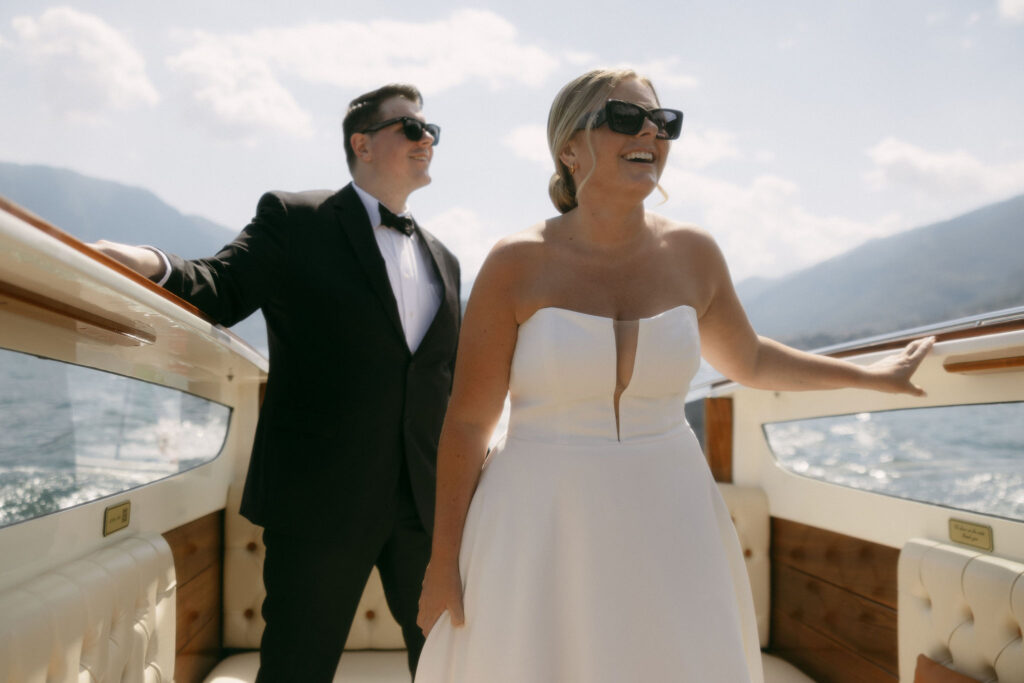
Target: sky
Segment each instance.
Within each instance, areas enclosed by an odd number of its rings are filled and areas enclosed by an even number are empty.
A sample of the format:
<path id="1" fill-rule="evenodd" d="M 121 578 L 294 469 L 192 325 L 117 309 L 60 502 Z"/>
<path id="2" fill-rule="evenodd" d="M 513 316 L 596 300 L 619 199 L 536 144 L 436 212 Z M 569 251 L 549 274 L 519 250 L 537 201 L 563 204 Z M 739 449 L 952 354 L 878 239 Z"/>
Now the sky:
<path id="1" fill-rule="evenodd" d="M 0 7 L 0 161 L 57 166 L 150 190 L 183 213 L 200 215 L 225 226 L 225 242 L 248 222 L 263 191 L 339 188 L 349 181 L 339 125 L 349 100 L 388 81 L 414 82 L 424 94 L 426 119 L 443 127 L 431 170 L 433 183 L 410 197 L 412 213 L 459 256 L 468 287 L 493 242 L 555 214 L 546 192 L 553 166 L 543 133 L 550 103 L 564 83 L 596 66 L 629 66 L 652 79 L 663 106 L 684 110 L 683 136 L 673 145 L 661 183 L 668 199 L 656 193 L 647 202 L 649 210 L 708 229 L 722 247 L 735 280 L 783 275 L 841 253 L 865 241 L 947 218 L 1024 192 L 1024 0 L 781 0 L 769 3 L 682 0 L 637 2 L 349 2 L 345 0 L 217 1 L 81 0 L 59 5 L 35 0 L 5 0 Z"/>

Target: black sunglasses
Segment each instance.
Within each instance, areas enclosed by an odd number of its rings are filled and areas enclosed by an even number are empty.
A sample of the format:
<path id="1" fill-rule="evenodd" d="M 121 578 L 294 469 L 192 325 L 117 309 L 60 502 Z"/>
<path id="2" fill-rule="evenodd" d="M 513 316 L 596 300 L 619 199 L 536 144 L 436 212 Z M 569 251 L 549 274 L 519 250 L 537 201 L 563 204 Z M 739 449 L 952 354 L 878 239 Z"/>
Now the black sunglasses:
<path id="1" fill-rule="evenodd" d="M 640 132 L 646 119 L 651 120 L 658 128 L 657 139 L 675 140 L 680 136 L 684 113 L 680 110 L 660 108 L 648 110 L 634 103 L 609 99 L 601 110 L 584 115 L 577 125 L 576 130 L 586 129 L 588 121 L 593 120 L 593 129 L 607 122 L 611 130 L 621 134 L 634 135 Z"/>
<path id="2" fill-rule="evenodd" d="M 436 146 L 439 142 L 441 129 L 437 124 L 425 123 L 414 118 L 406 116 L 402 116 L 385 120 L 368 127 L 363 130 L 357 132 L 364 133 L 374 132 L 396 123 L 401 122 L 403 132 L 407 139 L 414 142 L 421 140 L 426 130 L 433 138 L 432 146 Z"/>

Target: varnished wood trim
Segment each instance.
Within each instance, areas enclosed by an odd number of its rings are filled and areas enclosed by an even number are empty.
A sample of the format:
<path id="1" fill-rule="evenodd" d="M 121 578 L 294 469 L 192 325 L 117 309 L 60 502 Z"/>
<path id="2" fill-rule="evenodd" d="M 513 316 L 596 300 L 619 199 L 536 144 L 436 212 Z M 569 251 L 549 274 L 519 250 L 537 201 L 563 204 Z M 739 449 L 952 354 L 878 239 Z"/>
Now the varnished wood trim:
<path id="1" fill-rule="evenodd" d="M 223 605 L 222 591 L 223 573 L 223 532 L 224 510 L 219 510 L 163 534 L 171 548 L 178 583 L 176 606 L 176 680 L 180 683 L 199 683 L 222 656 L 223 651 L 221 629 Z"/>
<path id="2" fill-rule="evenodd" d="M 204 570 L 183 585 L 178 586 L 176 637 L 178 643 L 187 643 L 210 622 L 218 618 L 222 610 L 221 595 L 221 585 L 222 575 L 220 563 Z"/>
<path id="3" fill-rule="evenodd" d="M 109 334 L 114 338 L 110 342 L 133 345 L 152 344 L 157 340 L 152 332 L 142 330 L 39 294 L 0 280 L 0 302 L 11 301 L 45 313 L 43 317 L 55 316 L 82 325 L 93 328 L 101 333 Z"/>
<path id="4" fill-rule="evenodd" d="M 201 683 L 209 673 L 223 657 L 223 653 L 221 645 L 221 615 L 218 613 L 215 619 L 208 621 L 206 625 L 186 643 L 180 645 L 175 664 L 175 683 Z"/>
<path id="5" fill-rule="evenodd" d="M 727 483 L 732 483 L 733 418 L 732 398 L 705 398 L 705 430 L 706 456 L 715 481 Z"/>
<path id="6" fill-rule="evenodd" d="M 201 572 L 211 566 L 220 564 L 223 554 L 223 529 L 224 511 L 219 511 L 200 518 L 194 521 L 165 533 L 164 538 L 171 547 L 175 565 L 177 580 L 179 585 L 186 583 Z"/>
<path id="7" fill-rule="evenodd" d="M 786 565 L 845 589 L 860 596 L 895 609 L 897 605 L 897 566 L 899 549 L 788 520 L 772 517 L 772 565 Z"/>
<path id="8" fill-rule="evenodd" d="M 0 209 L 17 218 L 90 258 L 117 272 L 190 313 L 199 317 L 213 324 L 212 320 L 198 309 L 119 262 L 105 255 L 26 209 L 0 196 Z"/>
<path id="9" fill-rule="evenodd" d="M 772 652 L 792 663 L 819 683 L 898 683 L 898 676 L 879 667 L 838 642 L 799 622 L 773 612 L 771 628 Z"/>
<path id="10" fill-rule="evenodd" d="M 953 373 L 992 372 L 1007 370 L 1012 370 L 1018 368 L 1024 368 L 1024 356 L 1015 356 L 1011 357 L 950 363 L 943 364 L 946 372 Z"/>
<path id="11" fill-rule="evenodd" d="M 897 627 L 896 610 L 859 596 L 843 588 L 834 585 L 785 565 L 775 567 L 772 595 L 772 603 L 778 605 L 779 613 L 826 636 L 895 676 L 898 672 Z"/>

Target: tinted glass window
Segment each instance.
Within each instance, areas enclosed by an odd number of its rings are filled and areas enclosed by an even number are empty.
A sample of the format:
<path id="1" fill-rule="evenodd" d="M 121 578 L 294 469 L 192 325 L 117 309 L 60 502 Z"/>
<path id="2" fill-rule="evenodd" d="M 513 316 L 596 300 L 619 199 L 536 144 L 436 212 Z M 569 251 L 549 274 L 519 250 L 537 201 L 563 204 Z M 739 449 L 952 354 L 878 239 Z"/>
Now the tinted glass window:
<path id="1" fill-rule="evenodd" d="M 795 473 L 837 484 L 934 504 L 1024 520 L 1024 402 L 954 406 L 868 413 L 774 423 L 763 425 L 770 447 L 782 466 Z"/>
<path id="2" fill-rule="evenodd" d="M 230 417 L 230 408 L 171 388 L 100 371 L 0 349 L 0 527 L 114 494 L 193 468 L 218 456 L 224 442 Z"/>

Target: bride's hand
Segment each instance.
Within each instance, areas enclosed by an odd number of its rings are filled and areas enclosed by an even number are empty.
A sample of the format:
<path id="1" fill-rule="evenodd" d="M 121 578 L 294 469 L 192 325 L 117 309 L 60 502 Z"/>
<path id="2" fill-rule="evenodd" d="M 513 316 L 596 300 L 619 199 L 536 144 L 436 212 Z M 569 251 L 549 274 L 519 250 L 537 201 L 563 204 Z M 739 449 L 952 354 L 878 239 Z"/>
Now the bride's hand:
<path id="1" fill-rule="evenodd" d="M 450 569 L 435 568 L 433 564 L 428 564 L 425 574 L 419 605 L 417 624 L 425 634 L 429 632 L 437 620 L 445 610 L 449 611 L 450 619 L 453 626 L 460 626 L 464 623 L 463 596 L 461 577 L 457 566 Z"/>
<path id="2" fill-rule="evenodd" d="M 935 337 L 929 337 L 911 341 L 901 352 L 884 358 L 870 365 L 866 369 L 873 377 L 874 382 L 872 388 L 892 393 L 906 393 L 918 396 L 926 395 L 924 390 L 912 382 L 911 378 L 924 358 L 935 343 Z"/>

